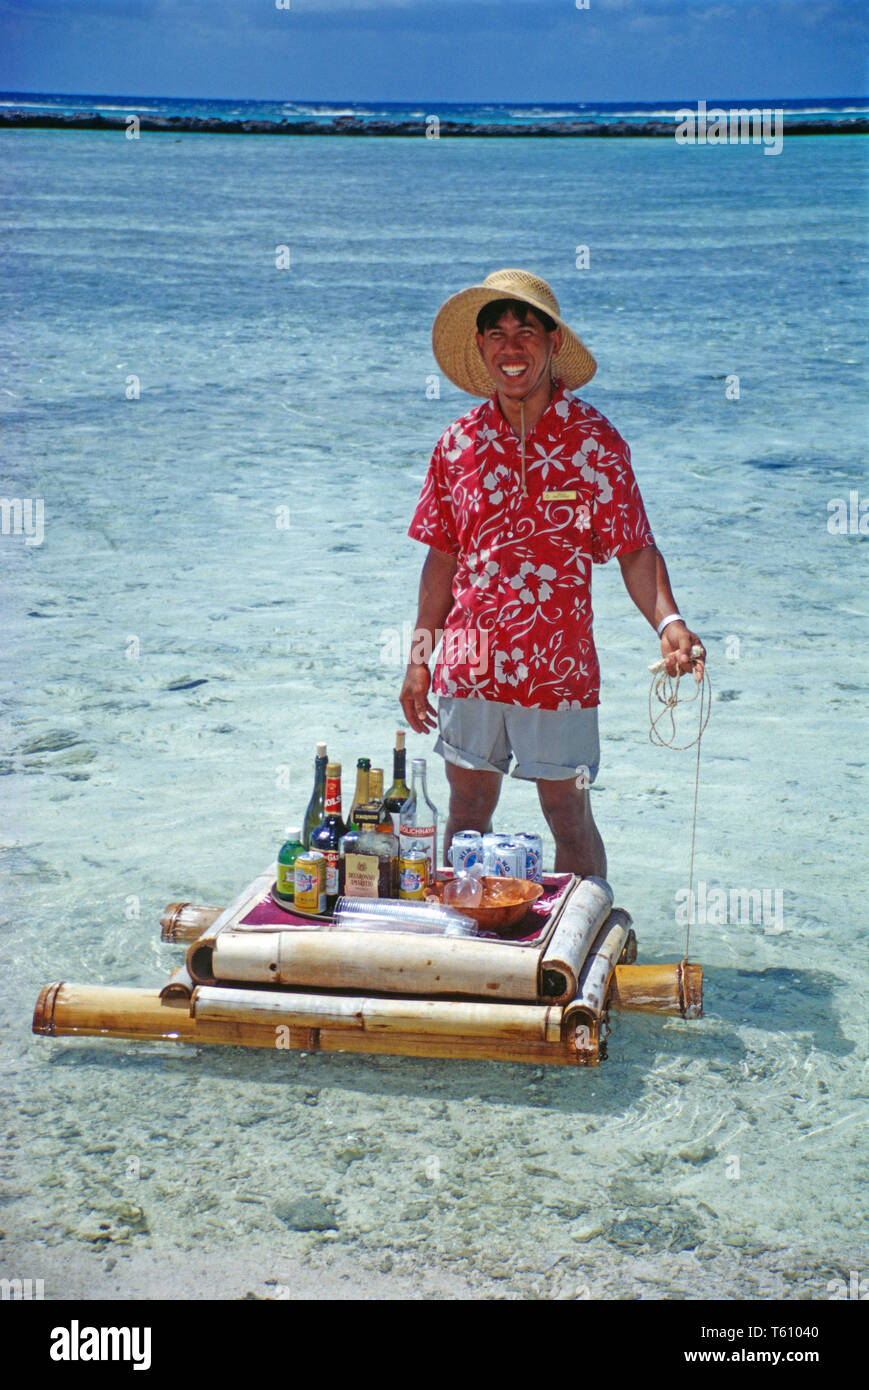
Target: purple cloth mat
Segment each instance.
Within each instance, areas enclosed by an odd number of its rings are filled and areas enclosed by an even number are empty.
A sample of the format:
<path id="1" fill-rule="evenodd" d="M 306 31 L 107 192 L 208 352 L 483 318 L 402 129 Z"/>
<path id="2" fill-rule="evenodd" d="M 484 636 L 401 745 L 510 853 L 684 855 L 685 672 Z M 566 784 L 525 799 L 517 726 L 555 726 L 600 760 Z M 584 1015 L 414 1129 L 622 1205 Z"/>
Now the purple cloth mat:
<path id="1" fill-rule="evenodd" d="M 549 915 L 570 879 L 571 874 L 543 874 L 544 894 L 530 906 L 529 913 L 539 919 L 532 930 L 527 930 L 527 918 L 512 930 L 523 934 L 500 938 L 514 941 L 518 944 L 536 939 L 541 934 Z M 240 920 L 240 924 L 253 926 L 310 925 L 312 921 L 311 917 L 279 906 L 268 893 Z"/>

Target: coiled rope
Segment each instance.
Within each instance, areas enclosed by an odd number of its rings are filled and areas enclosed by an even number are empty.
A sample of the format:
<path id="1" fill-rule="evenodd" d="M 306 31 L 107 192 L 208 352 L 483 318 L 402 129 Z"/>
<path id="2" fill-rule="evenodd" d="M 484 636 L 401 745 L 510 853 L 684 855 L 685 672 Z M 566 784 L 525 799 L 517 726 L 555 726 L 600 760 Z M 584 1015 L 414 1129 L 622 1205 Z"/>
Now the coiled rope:
<path id="1" fill-rule="evenodd" d="M 648 667 L 653 676 L 649 693 L 650 742 L 656 746 L 668 747 L 676 751 L 683 751 L 697 745 L 690 855 L 688 911 L 684 960 L 688 958 L 690 943 L 690 929 L 693 912 L 693 880 L 701 746 L 703 733 L 708 724 L 711 711 L 711 683 L 705 664 L 702 678 L 689 698 L 681 697 L 683 707 L 699 700 L 699 724 L 695 737 L 685 744 L 676 744 L 676 724 L 675 711 L 680 702 L 679 685 L 683 675 L 689 674 L 681 670 L 673 677 L 667 671 L 665 658 Z M 693 661 L 703 656 L 703 648 L 693 645 L 690 655 Z M 662 732 L 660 725 L 669 720 L 669 733 Z M 656 703 L 661 707 L 656 713 Z"/>

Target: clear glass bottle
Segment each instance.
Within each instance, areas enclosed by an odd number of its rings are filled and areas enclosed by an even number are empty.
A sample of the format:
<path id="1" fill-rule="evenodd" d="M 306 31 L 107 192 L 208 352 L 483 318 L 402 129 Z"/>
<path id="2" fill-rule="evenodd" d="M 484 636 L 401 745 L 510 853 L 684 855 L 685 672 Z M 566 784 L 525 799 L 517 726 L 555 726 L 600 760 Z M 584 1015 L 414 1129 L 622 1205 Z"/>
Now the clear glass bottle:
<path id="1" fill-rule="evenodd" d="M 426 784 L 426 759 L 416 757 L 412 762 L 412 785 L 410 794 L 401 807 L 400 816 L 400 852 L 402 856 L 412 847 L 424 848 L 429 861 L 429 881 L 435 883 L 437 876 L 437 828 L 438 812 L 428 795 Z"/>
<path id="2" fill-rule="evenodd" d="M 304 816 L 302 835 L 304 848 L 310 848 L 310 838 L 313 831 L 322 821 L 325 813 L 325 785 L 327 761 L 327 745 L 319 742 L 316 746 L 315 773 L 314 789 Z"/>

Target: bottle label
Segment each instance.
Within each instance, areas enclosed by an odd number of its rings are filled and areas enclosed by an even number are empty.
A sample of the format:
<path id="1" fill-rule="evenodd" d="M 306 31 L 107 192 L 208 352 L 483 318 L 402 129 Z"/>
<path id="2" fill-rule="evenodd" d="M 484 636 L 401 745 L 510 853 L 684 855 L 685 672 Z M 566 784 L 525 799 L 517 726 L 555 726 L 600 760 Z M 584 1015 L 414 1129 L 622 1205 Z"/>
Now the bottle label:
<path id="1" fill-rule="evenodd" d="M 400 851 L 403 859 L 411 849 L 417 848 L 426 853 L 429 864 L 429 881 L 435 883 L 437 878 L 436 851 L 436 826 L 415 826 L 404 824 L 400 828 Z"/>
<path id="2" fill-rule="evenodd" d="M 379 869 L 380 861 L 378 856 L 354 853 L 348 853 L 345 858 L 345 884 L 344 891 L 347 896 L 374 898 L 378 898 Z"/>
<path id="3" fill-rule="evenodd" d="M 325 866 L 325 891 L 328 896 L 336 896 L 339 891 L 339 854 L 337 850 L 324 850 Z"/>
<path id="4" fill-rule="evenodd" d="M 337 815 L 341 815 L 341 782 L 340 778 L 327 778 L 325 792 L 325 815 L 333 814 Z"/>
<path id="5" fill-rule="evenodd" d="M 277 868 L 277 874 L 276 889 L 278 894 L 291 900 L 294 898 L 295 878 L 294 864 L 284 864 L 279 862 Z"/>

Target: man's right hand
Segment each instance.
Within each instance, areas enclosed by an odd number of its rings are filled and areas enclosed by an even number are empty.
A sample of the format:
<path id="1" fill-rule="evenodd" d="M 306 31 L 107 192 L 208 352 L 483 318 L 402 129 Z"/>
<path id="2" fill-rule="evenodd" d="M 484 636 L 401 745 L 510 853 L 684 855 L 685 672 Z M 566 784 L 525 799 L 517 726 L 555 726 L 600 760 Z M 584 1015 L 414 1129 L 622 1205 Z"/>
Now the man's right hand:
<path id="1" fill-rule="evenodd" d="M 409 725 L 417 733 L 427 733 L 437 727 L 437 714 L 428 699 L 431 682 L 431 674 L 427 665 L 410 663 L 407 668 L 399 698 L 402 709 Z"/>

